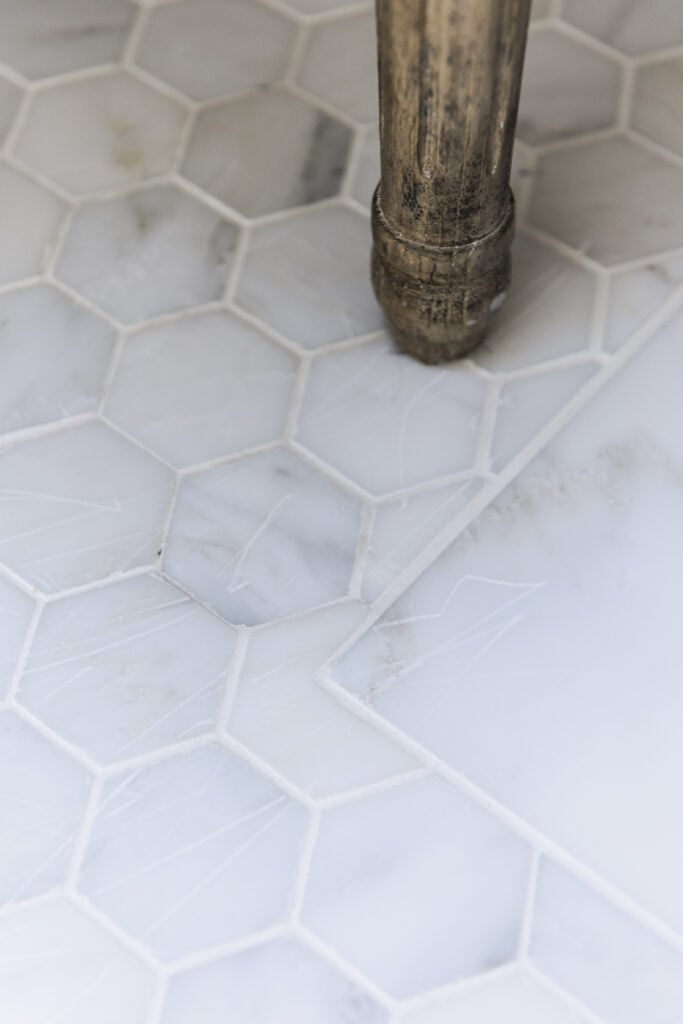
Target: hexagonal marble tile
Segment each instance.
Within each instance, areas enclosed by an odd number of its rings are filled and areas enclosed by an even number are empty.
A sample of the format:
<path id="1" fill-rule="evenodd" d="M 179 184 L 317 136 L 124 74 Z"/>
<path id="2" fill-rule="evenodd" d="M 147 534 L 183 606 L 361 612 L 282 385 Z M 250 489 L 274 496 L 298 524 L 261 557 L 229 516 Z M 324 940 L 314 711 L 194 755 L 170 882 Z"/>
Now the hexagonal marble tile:
<path id="1" fill-rule="evenodd" d="M 586 349 L 591 340 L 591 325 L 596 299 L 596 278 L 569 258 L 524 233 L 523 229 L 518 231 L 513 246 L 512 281 L 504 304 L 485 341 L 472 355 L 475 362 L 494 373 L 522 370 L 540 365 Z"/>
<path id="2" fill-rule="evenodd" d="M 23 646 L 34 609 L 32 600 L 4 577 L 0 577 L 0 699 L 2 699 L 11 681 Z"/>
<path id="3" fill-rule="evenodd" d="M 18 700 L 57 733 L 104 765 L 141 754 L 212 731 L 235 644 L 232 630 L 171 585 L 155 576 L 145 576 L 115 583 L 95 591 L 54 602 L 44 610 L 19 687 Z"/>
<path id="4" fill-rule="evenodd" d="M 421 554 L 440 531 L 453 523 L 454 518 L 476 497 L 482 485 L 481 480 L 475 478 L 456 481 L 445 485 L 435 486 L 381 501 L 375 509 L 372 529 L 365 561 L 362 589 L 363 600 L 372 602 Z"/>
<path id="5" fill-rule="evenodd" d="M 683 168 L 636 143 L 621 136 L 544 154 L 539 160 L 529 210 L 530 222 L 603 264 L 611 264 L 677 247 L 680 243 L 683 220 L 683 208 L 679 200 L 683 189 Z"/>
<path id="6" fill-rule="evenodd" d="M 155 985 L 154 976 L 108 932 L 63 898 L 56 897 L 37 904 L 20 906 L 0 918 L 0 1018 L 9 1023 L 40 1024 L 52 1019 L 64 1024 L 122 1024 L 145 1024 Z"/>
<path id="7" fill-rule="evenodd" d="M 172 520 L 164 561 L 166 572 L 230 622 L 251 625 L 276 619 L 342 598 L 347 592 L 354 563 L 360 519 L 358 502 L 290 452 L 278 448 L 191 476 L 182 482 Z"/>
<path id="8" fill-rule="evenodd" d="M 77 831 L 85 806 L 90 780 L 88 772 L 9 710 L 0 714 L 0 768 L 4 783 L 0 795 L 0 831 L 3 838 L 0 847 L 0 905 L 35 896 L 62 882 L 69 863 Z"/>
<path id="9" fill-rule="evenodd" d="M 604 348 L 611 351 L 617 348 L 644 324 L 647 320 L 683 281 L 683 256 L 651 260 L 638 267 L 614 273 L 610 279 L 603 343 Z"/>
<path id="10" fill-rule="evenodd" d="M 378 112 L 375 31 L 375 20 L 372 12 L 363 12 L 352 16 L 327 21 L 312 27 L 301 63 L 297 80 L 302 87 L 360 123 L 371 123 L 377 120 Z"/>
<path id="11" fill-rule="evenodd" d="M 236 1021 L 263 1024 L 276 1020 L 280 1024 L 385 1024 L 389 1016 L 365 993 L 299 942 L 281 939 L 171 977 L 160 1024 L 186 1024 L 191 1020 L 201 1019 L 202 1024 L 224 1024 L 226 1011 Z"/>
<path id="12" fill-rule="evenodd" d="M 187 178 L 241 213 L 253 217 L 291 207 L 308 204 L 333 196 L 339 191 L 351 142 L 351 130 L 337 120 L 307 103 L 280 90 L 267 89 L 245 95 L 199 113 L 181 170 Z M 244 166 L 248 160 L 250 173 L 245 175 Z"/>
<path id="13" fill-rule="evenodd" d="M 120 926 L 164 959 L 208 948 L 258 932 L 283 920 L 287 912 L 308 817 L 306 811 L 260 774 L 222 747 L 211 745 L 109 779 L 94 822 L 78 885 L 86 897 Z"/>
<path id="14" fill-rule="evenodd" d="M 0 43 L 0 60 L 29 78 L 41 78 L 115 61 L 120 57 L 135 8 L 128 0 L 61 0 L 57 3 L 46 4 L 40 0 L 0 0 L 0 19 L 3 25 L 2 39 Z"/>
<path id="15" fill-rule="evenodd" d="M 21 101 L 22 93 L 20 89 L 4 77 L 0 76 L 0 144 L 2 144 L 13 123 L 14 117 Z"/>
<path id="16" fill-rule="evenodd" d="M 323 355 L 314 360 L 299 419 L 297 436 L 302 444 L 373 493 L 390 492 L 470 469 L 475 461 L 485 384 L 471 369 L 458 364 L 436 370 L 418 364 L 396 351 L 389 340 L 382 338 L 351 349 Z M 435 439 L 449 437 L 448 445 L 439 444 Z"/>
<path id="17" fill-rule="evenodd" d="M 664 146 L 680 156 L 683 156 L 683 129 L 680 116 L 680 99 L 683 94 L 683 58 L 679 57 L 642 66 L 636 72 L 631 121 L 633 127 L 643 135 Z"/>
<path id="18" fill-rule="evenodd" d="M 636 54 L 677 45 L 683 43 L 683 10 L 678 0 L 651 0 L 646 4 L 626 2 L 622 0 L 603 0 L 598 4 L 588 0 L 563 0 L 562 16 L 565 20 L 600 40 L 627 54 Z"/>
<path id="19" fill-rule="evenodd" d="M 315 679 L 316 670 L 367 616 L 367 608 L 357 601 L 319 610 L 299 618 L 254 631 L 250 637 L 244 663 L 231 705 L 226 731 L 291 783 L 310 796 L 324 798 L 402 775 L 419 767 L 415 760 L 322 689 Z"/>
<path id="20" fill-rule="evenodd" d="M 495 415 L 495 425 L 489 455 L 489 468 L 494 471 L 499 471 L 544 429 L 569 401 L 577 395 L 599 369 L 599 364 L 592 360 L 577 365 L 559 368 L 540 374 L 536 374 L 507 381 L 502 388 L 497 401 Z"/>
<path id="21" fill-rule="evenodd" d="M 6 165 L 0 165 L 0 192 L 3 197 L 3 215 L 0 221 L 0 284 L 39 274 L 44 268 L 65 214 L 65 206 L 59 199 L 23 174 Z"/>
<path id="22" fill-rule="evenodd" d="M 683 956 L 576 879 L 544 858 L 541 863 L 530 942 L 529 957 L 542 971 L 608 1024 L 669 1024 L 683 1015 Z"/>
<path id="23" fill-rule="evenodd" d="M 0 379 L 0 431 L 8 432 L 57 420 L 94 410 L 107 373 L 113 348 L 114 333 L 110 326 L 50 285 L 40 284 L 0 294 L 0 363 L 4 367 Z"/>
<path id="24" fill-rule="evenodd" d="M 380 163 L 379 134 L 377 129 L 372 128 L 365 135 L 362 142 L 358 159 L 353 172 L 351 191 L 352 197 L 369 209 L 374 191 L 379 181 L 380 175 Z"/>
<path id="25" fill-rule="evenodd" d="M 57 267 L 56 275 L 123 323 L 130 323 L 215 300 L 222 295 L 237 241 L 238 228 L 200 202 L 174 186 L 151 186 L 117 198 L 86 203 L 77 210 L 69 229 Z"/>
<path id="26" fill-rule="evenodd" d="M 122 72 L 95 75 L 40 91 L 34 95 L 29 113 L 16 143 L 15 152 L 23 161 L 73 193 L 80 195 L 120 186 L 165 172 L 172 167 L 186 115 L 178 104 Z"/>
<path id="27" fill-rule="evenodd" d="M 0 560 L 30 584 L 48 593 L 98 579 L 154 561 L 172 488 L 172 472 L 99 422 L 92 422 L 3 448 L 0 452 L 0 488 L 5 498 L 0 507 Z"/>
<path id="28" fill-rule="evenodd" d="M 157 6 L 152 12 L 136 53 L 136 63 L 196 100 L 225 95 L 269 84 L 280 78 L 285 71 L 295 31 L 294 25 L 281 15 L 249 0 L 195 0 Z"/>
<path id="29" fill-rule="evenodd" d="M 371 241 L 369 225 L 363 217 L 344 207 L 335 205 L 308 211 L 282 221 L 256 228 L 252 234 L 236 292 L 236 303 L 283 334 L 309 349 L 373 332 L 383 326 L 383 317 L 372 291 L 368 270 Z"/>
<path id="30" fill-rule="evenodd" d="M 397 786 L 379 795 L 325 812 L 313 857 L 303 908 L 303 923 L 376 984 L 395 997 L 406 997 L 488 970 L 515 958 L 529 869 L 529 852 L 525 844 L 502 824 L 441 780 L 430 778 Z"/>
<path id="31" fill-rule="evenodd" d="M 129 337 L 110 389 L 105 414 L 174 465 L 185 467 L 275 440 L 282 434 L 298 360 L 235 315 L 225 312 L 206 312 L 145 329 Z"/>
<path id="32" fill-rule="evenodd" d="M 553 28 L 544 28 L 530 32 L 525 60 L 517 135 L 527 143 L 536 144 L 615 125 L 621 86 L 621 70 L 618 64 Z"/>
<path id="33" fill-rule="evenodd" d="M 550 990 L 544 980 L 530 976 L 522 971 L 513 969 L 501 976 L 501 972 L 456 994 L 435 999 L 423 1007 L 400 1015 L 397 1024 L 507 1024 L 596 1024 L 596 1018 L 585 1014 L 563 994 Z"/>

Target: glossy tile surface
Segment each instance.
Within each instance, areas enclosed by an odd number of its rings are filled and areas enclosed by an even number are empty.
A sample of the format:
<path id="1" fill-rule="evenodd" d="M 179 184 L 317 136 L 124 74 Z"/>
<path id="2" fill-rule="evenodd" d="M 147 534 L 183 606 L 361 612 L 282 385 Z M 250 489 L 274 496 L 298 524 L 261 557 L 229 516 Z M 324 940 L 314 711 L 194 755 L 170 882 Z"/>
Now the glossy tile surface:
<path id="1" fill-rule="evenodd" d="M 369 202 L 379 174 L 373 5 L 339 0 L 75 0 L 0 0 L 0 774 L 0 1021 L 4 1024 L 631 1024 L 683 1022 L 683 862 L 680 664 L 683 274 L 680 4 L 535 0 L 512 175 L 518 222 L 509 295 L 484 345 L 463 363 L 429 369 L 395 352 L 369 285 Z"/>

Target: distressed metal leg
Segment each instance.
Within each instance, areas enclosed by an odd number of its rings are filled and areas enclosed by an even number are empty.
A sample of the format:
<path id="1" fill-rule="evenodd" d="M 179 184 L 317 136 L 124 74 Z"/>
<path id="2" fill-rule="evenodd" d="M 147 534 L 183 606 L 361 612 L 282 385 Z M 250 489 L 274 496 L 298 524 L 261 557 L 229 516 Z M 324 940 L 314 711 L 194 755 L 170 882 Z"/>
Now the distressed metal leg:
<path id="1" fill-rule="evenodd" d="M 438 363 L 468 354 L 483 337 L 492 315 L 502 303 L 509 280 L 509 251 L 514 229 L 514 204 L 508 183 L 531 0 L 377 0 L 380 99 L 381 179 L 373 203 L 373 285 L 400 347 L 425 362 Z"/>

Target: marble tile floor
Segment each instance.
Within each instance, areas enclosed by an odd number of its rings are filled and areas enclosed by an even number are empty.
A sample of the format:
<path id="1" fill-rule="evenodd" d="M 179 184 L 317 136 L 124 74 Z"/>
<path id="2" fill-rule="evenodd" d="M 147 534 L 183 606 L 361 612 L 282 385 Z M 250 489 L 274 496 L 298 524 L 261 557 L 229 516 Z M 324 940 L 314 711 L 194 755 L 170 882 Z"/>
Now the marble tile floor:
<path id="1" fill-rule="evenodd" d="M 654 1024 L 683 1024 L 683 645 L 680 626 L 683 504 L 683 11 L 678 0 L 536 0 L 513 171 L 519 214 L 513 285 L 494 333 L 471 361 L 428 369 L 394 352 L 368 284 L 368 204 L 378 171 L 372 4 L 350 0 L 0 0 L 0 917 L 0 1023 L 5 1024 Z"/>

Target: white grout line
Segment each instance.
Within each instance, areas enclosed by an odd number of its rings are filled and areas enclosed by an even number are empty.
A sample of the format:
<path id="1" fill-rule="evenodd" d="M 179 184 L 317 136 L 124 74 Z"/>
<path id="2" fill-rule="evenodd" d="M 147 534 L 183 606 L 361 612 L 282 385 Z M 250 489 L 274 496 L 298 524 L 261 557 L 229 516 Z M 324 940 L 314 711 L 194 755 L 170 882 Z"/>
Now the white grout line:
<path id="1" fill-rule="evenodd" d="M 544 989 L 566 1005 L 568 1009 L 580 1016 L 580 1024 L 606 1024 L 608 1023 L 578 999 L 545 975 L 534 965 L 534 964 L 528 963 L 525 968 L 525 973 Z"/>
<path id="2" fill-rule="evenodd" d="M 351 964 L 303 924 L 299 923 L 292 928 L 294 936 L 303 944 L 322 958 L 340 974 L 345 977 L 361 990 L 365 992 L 382 1007 L 391 1012 L 398 1010 L 400 1004 L 386 993 L 366 976 Z"/>

